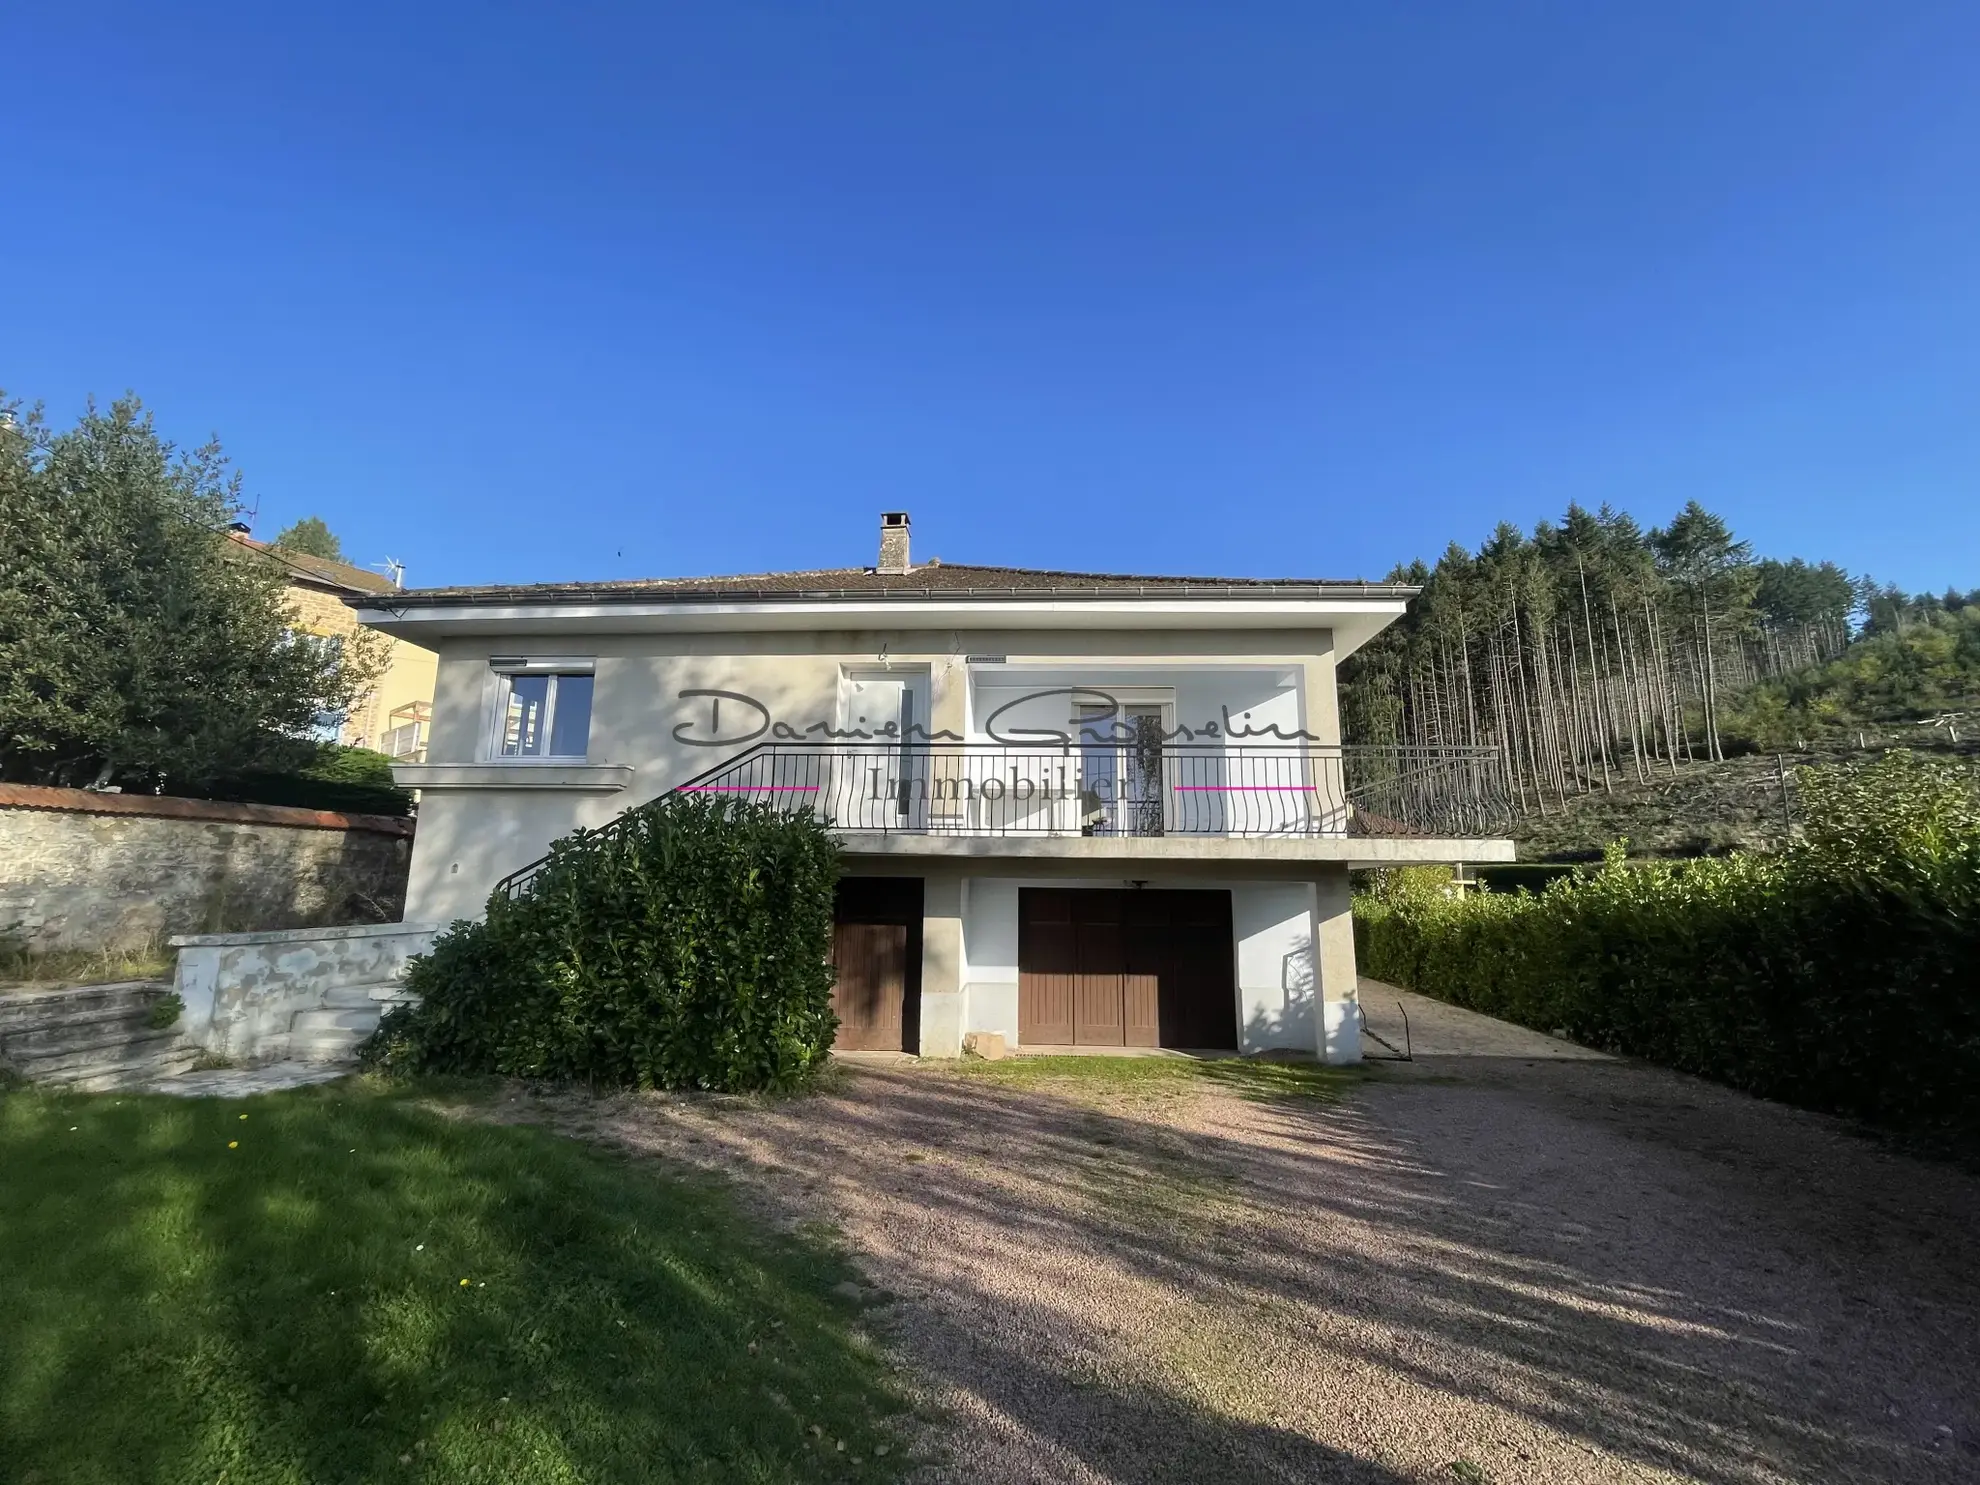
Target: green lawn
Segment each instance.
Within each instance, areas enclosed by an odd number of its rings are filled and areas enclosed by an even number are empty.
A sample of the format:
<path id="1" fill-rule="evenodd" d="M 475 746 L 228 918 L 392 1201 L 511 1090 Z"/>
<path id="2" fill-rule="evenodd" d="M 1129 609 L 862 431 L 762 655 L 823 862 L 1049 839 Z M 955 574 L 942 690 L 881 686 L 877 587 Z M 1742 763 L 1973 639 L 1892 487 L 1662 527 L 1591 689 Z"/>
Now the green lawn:
<path id="1" fill-rule="evenodd" d="M 436 1112 L 430 1094 L 352 1082 L 241 1101 L 0 1091 L 0 1479 L 14 1482 L 514 1482 L 882 1480 L 901 1473 L 903 1445 L 889 1430 L 903 1407 L 878 1356 L 855 1335 L 855 1305 L 832 1292 L 851 1272 L 825 1243 L 769 1235 L 739 1215 L 721 1188 L 548 1133 Z"/>
<path id="2" fill-rule="evenodd" d="M 963 1075 L 1013 1087 L 1077 1094 L 1083 1092 L 1160 1096 L 1215 1087 L 1252 1099 L 1303 1098 L 1334 1099 L 1365 1074 L 1362 1069 L 1236 1057 L 1207 1058 L 1117 1055 L 1041 1055 L 1008 1057 L 996 1061 L 968 1059 L 947 1065 Z"/>

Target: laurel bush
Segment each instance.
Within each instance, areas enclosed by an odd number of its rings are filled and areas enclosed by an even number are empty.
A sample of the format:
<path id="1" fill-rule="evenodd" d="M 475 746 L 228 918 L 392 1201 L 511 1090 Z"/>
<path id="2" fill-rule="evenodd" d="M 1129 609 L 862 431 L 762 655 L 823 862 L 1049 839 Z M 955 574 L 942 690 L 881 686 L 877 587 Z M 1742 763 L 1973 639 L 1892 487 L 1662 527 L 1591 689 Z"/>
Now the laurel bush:
<path id="1" fill-rule="evenodd" d="M 548 864 L 520 896 L 492 895 L 482 922 L 458 922 L 407 968 L 406 985 L 420 1001 L 389 1016 L 364 1051 L 370 1066 L 403 1071 L 488 1072 L 604 1086 L 739 1091 L 786 1089 L 801 1082 L 824 1061 L 836 1032 L 828 957 L 839 853 L 823 826 L 809 815 L 711 796 L 673 794 L 635 810 L 605 831 L 579 831 L 555 844 Z"/>

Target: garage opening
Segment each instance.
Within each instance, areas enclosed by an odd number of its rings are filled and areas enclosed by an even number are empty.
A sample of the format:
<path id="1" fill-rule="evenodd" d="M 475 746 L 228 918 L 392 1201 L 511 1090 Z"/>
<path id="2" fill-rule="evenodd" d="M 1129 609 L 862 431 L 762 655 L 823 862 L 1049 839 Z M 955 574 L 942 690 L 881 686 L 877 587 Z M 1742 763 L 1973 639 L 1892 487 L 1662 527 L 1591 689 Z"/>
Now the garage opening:
<path id="1" fill-rule="evenodd" d="M 833 1046 L 842 1051 L 918 1051 L 923 907 L 923 880 L 915 877 L 844 877 L 836 887 L 832 962 L 837 973 L 832 1002 L 840 1023 Z"/>
<path id="2" fill-rule="evenodd" d="M 1158 1047 L 1234 1051 L 1238 1044 L 1231 900 L 1229 891 L 1026 889 L 1019 893 L 1019 1036 L 1021 1045 Z"/>

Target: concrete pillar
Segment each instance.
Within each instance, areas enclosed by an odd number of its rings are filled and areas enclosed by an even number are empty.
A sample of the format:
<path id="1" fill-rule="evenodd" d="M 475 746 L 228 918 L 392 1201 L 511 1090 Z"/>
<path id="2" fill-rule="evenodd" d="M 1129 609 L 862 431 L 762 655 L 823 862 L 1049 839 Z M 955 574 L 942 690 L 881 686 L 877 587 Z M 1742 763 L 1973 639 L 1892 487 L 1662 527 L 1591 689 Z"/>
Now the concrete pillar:
<path id="1" fill-rule="evenodd" d="M 1319 1002 L 1319 1055 L 1327 1063 L 1353 1063 L 1361 1060 L 1360 1027 L 1349 874 L 1346 866 L 1322 868 L 1315 880 L 1315 907 L 1313 949 L 1316 984 Z"/>
<path id="2" fill-rule="evenodd" d="M 1326 649 L 1308 658 L 1305 668 L 1304 705 L 1305 709 L 1304 730 L 1312 737 L 1325 744 L 1338 744 L 1341 739 L 1337 690 L 1335 651 L 1329 630 Z"/>
<path id="3" fill-rule="evenodd" d="M 953 790 L 957 780 L 969 777 L 967 765 L 957 744 L 967 736 L 967 706 L 968 666 L 961 655 L 951 655 L 932 664 L 929 732 L 937 737 L 926 769 L 931 797 L 928 807 L 928 829 L 937 834 L 958 833 L 966 829 L 968 811 Z M 944 794 L 940 786 L 949 785 L 952 792 Z"/>
<path id="4" fill-rule="evenodd" d="M 953 1058 L 961 1055 L 963 1010 L 963 878 L 959 875 L 930 875 L 924 881 L 919 1056 Z"/>
<path id="5" fill-rule="evenodd" d="M 949 732 L 958 740 L 966 737 L 966 719 L 968 671 L 966 660 L 961 655 L 953 655 L 935 661 L 931 668 L 932 693 L 930 704 L 931 715 L 928 724 L 931 733 Z"/>
<path id="6" fill-rule="evenodd" d="M 1330 632 L 1326 649 L 1307 659 L 1305 670 L 1303 729 L 1316 747 L 1326 750 L 1315 755 L 1309 766 L 1309 781 L 1313 790 L 1313 825 L 1323 834 L 1346 834 L 1351 823 L 1346 794 L 1348 780 L 1341 756 L 1335 750 L 1341 741 L 1335 654 Z"/>

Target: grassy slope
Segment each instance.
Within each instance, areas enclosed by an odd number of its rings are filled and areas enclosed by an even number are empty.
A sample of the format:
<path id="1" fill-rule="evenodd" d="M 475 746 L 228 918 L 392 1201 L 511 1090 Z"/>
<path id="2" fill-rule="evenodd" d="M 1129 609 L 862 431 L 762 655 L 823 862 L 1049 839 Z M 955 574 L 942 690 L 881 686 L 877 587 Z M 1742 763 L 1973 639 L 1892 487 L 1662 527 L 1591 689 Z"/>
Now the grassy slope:
<path id="1" fill-rule="evenodd" d="M 900 1410 L 880 1360 L 855 1336 L 851 1306 L 831 1293 L 849 1270 L 827 1245 L 754 1231 L 719 1189 L 539 1131 L 448 1116 L 403 1093 L 351 1083 L 239 1101 L 0 1092 L 0 1475 L 13 1482 L 600 1481 L 890 1479 L 902 1461 L 885 1421 Z"/>
<path id="2" fill-rule="evenodd" d="M 126 980 L 171 979 L 176 951 L 157 946 L 127 951 L 62 951 L 35 954 L 24 951 L 0 934 L 0 994 L 12 989 L 43 990 L 78 984 L 100 984 Z"/>
<path id="3" fill-rule="evenodd" d="M 1598 859 L 1606 842 L 1627 837 L 1634 855 L 1692 856 L 1738 849 L 1776 849 L 1784 839 L 1781 791 L 1774 757 L 1733 758 L 1722 764 L 1684 763 L 1675 777 L 1665 768 L 1644 785 L 1622 770 L 1613 777 L 1614 789 L 1570 797 L 1564 814 L 1557 800 L 1547 800 L 1547 815 L 1532 810 L 1515 824 L 1521 860 Z M 1815 759 L 1789 758 L 1789 768 Z"/>

